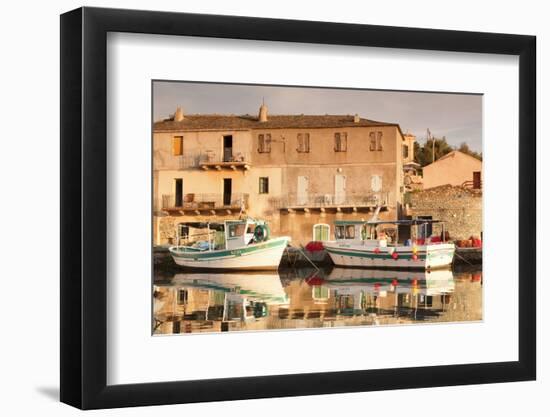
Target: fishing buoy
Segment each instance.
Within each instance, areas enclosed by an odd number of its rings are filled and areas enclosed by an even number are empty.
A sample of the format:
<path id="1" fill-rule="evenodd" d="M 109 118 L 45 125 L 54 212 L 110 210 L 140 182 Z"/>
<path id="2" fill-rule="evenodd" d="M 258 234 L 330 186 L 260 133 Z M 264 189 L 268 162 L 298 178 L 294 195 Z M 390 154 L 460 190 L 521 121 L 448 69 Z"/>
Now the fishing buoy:
<path id="1" fill-rule="evenodd" d="M 392 284 L 395 288 L 398 284 L 398 283 L 397 279 L 393 279 L 392 282 Z"/>
<path id="2" fill-rule="evenodd" d="M 393 259 L 397 260 L 398 258 L 398 253 L 394 251 L 391 255 Z"/>
<path id="3" fill-rule="evenodd" d="M 380 250 L 377 246 L 374 250 L 375 255 L 376 254 L 379 254 L 380 252 Z"/>
<path id="4" fill-rule="evenodd" d="M 413 286 L 417 286 L 418 285 L 418 281 L 416 278 L 412 280 L 412 284 Z"/>
<path id="5" fill-rule="evenodd" d="M 417 259 L 418 261 L 418 255 L 417 257 L 416 253 L 413 253 L 412 258 L 412 260 L 416 261 Z"/>

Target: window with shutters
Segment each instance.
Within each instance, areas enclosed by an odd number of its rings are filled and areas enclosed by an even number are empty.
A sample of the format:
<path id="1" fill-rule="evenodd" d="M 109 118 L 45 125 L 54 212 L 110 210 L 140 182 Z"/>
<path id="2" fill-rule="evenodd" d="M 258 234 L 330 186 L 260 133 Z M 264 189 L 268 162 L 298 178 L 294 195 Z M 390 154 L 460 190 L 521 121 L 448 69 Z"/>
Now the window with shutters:
<path id="1" fill-rule="evenodd" d="M 383 150 L 382 141 L 382 134 L 381 130 L 376 132 L 370 132 L 369 135 L 369 150 L 372 151 L 381 151 Z"/>
<path id="2" fill-rule="evenodd" d="M 179 156 L 183 155 L 183 136 L 174 136 L 173 139 L 173 155 L 175 156 Z"/>
<path id="3" fill-rule="evenodd" d="M 369 135 L 369 150 L 372 151 L 376 151 L 376 132 L 370 132 Z"/>
<path id="4" fill-rule="evenodd" d="M 310 134 L 308 133 L 298 133 L 297 136 L 298 141 L 298 145 L 297 152 L 304 153 L 309 153 L 310 151 Z"/>
<path id="5" fill-rule="evenodd" d="M 269 178 L 267 177 L 260 177 L 259 180 L 259 194 L 268 194 L 269 192 Z"/>
<path id="6" fill-rule="evenodd" d="M 379 131 L 375 133 L 377 133 L 376 139 L 377 137 L 377 151 L 381 151 L 383 150 L 382 141 L 382 133 L 383 132 Z"/>
<path id="7" fill-rule="evenodd" d="M 346 152 L 347 150 L 347 133 L 345 132 L 336 132 L 334 135 L 335 142 L 334 149 L 337 152 Z"/>
<path id="8" fill-rule="evenodd" d="M 258 152 L 261 153 L 270 153 L 271 151 L 271 134 L 259 134 L 258 137 Z"/>

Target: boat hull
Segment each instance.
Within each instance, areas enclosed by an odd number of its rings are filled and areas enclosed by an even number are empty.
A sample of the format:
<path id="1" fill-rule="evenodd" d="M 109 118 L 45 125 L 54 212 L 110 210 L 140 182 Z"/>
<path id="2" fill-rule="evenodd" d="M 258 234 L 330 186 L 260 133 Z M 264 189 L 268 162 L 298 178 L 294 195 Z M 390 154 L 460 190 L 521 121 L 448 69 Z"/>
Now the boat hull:
<path id="1" fill-rule="evenodd" d="M 187 268 L 200 269 L 225 270 L 277 270 L 279 266 L 283 253 L 290 239 L 287 237 L 278 237 L 265 242 L 252 244 L 242 248 L 227 250 L 199 251 L 187 251 L 181 248 L 175 247 L 170 247 L 170 252 L 176 264 Z"/>
<path id="2" fill-rule="evenodd" d="M 394 247 L 379 247 L 367 246 L 359 244 L 350 244 L 342 242 L 325 242 L 324 246 L 335 265 L 346 267 L 357 267 L 386 268 L 393 269 L 397 268 L 412 269 L 428 269 L 445 268 L 452 264 L 455 248 L 454 244 L 449 244 L 445 243 L 439 244 L 421 246 L 417 246 L 415 250 L 412 246 Z"/>

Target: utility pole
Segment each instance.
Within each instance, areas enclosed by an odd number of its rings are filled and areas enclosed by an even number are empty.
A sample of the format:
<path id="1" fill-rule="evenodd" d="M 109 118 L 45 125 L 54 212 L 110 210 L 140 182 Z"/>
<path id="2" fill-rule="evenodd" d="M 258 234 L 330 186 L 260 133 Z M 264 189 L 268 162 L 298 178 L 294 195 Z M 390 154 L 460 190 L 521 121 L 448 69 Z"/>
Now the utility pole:
<path id="1" fill-rule="evenodd" d="M 435 162 L 435 140 L 432 135 L 429 129 L 428 127 L 427 132 L 427 140 L 429 141 L 431 137 L 432 143 L 432 163 Z"/>

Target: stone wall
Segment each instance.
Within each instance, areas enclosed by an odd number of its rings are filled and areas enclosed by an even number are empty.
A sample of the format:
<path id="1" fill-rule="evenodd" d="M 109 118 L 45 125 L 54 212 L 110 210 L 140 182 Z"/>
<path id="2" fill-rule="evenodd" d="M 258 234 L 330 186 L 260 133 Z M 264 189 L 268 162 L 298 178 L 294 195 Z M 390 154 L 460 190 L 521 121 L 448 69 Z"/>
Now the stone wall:
<path id="1" fill-rule="evenodd" d="M 480 237 L 483 229 L 483 215 L 482 210 L 483 204 L 482 191 L 467 189 L 457 186 L 445 185 L 420 191 L 414 191 L 409 194 L 410 210 L 407 212 L 413 216 L 432 216 L 433 219 L 441 220 L 445 222 L 445 228 L 450 234 L 452 240 L 461 239 L 467 239 L 471 236 Z"/>

